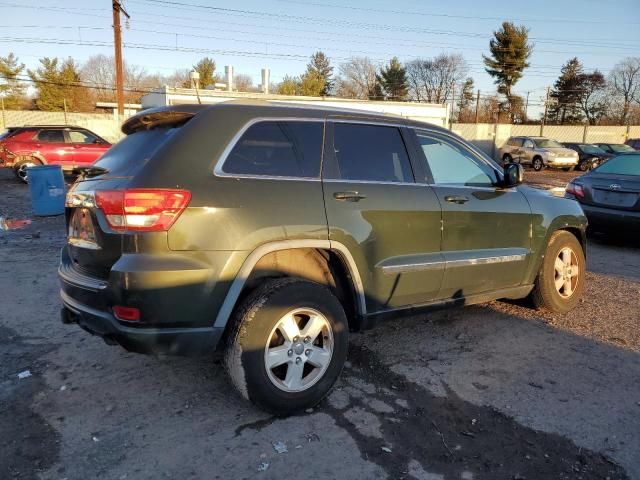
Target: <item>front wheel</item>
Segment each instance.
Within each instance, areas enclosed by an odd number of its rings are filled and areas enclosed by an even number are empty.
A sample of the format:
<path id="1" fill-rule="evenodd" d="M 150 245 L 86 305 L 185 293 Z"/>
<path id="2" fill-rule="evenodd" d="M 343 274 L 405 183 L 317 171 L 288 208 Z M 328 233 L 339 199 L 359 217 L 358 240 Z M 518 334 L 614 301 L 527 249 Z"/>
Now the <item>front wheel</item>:
<path id="1" fill-rule="evenodd" d="M 558 231 L 553 234 L 547 247 L 541 267 L 535 282 L 534 288 L 530 295 L 535 307 L 563 314 L 573 309 L 578 303 L 584 287 L 586 266 L 585 258 L 581 244 L 573 234 L 567 231 Z"/>
<path id="2" fill-rule="evenodd" d="M 537 171 L 541 171 L 544 166 L 544 164 L 541 158 L 537 157 L 533 159 L 532 164 L 534 170 Z"/>
<path id="3" fill-rule="evenodd" d="M 324 286 L 300 279 L 288 278 L 270 281 L 249 295 L 235 316 L 225 355 L 225 364 L 231 381 L 242 396 L 275 415 L 286 415 L 315 405 L 328 393 L 340 374 L 346 359 L 348 344 L 348 328 L 346 316 L 338 299 Z"/>

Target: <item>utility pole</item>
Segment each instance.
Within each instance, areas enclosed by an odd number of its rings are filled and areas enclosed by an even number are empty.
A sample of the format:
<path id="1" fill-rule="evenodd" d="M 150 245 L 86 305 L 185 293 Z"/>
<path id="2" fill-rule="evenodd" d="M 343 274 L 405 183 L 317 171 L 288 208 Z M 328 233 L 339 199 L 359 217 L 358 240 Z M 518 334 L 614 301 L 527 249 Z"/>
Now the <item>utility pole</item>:
<path id="1" fill-rule="evenodd" d="M 478 88 L 477 94 L 475 112 L 475 121 L 476 125 L 478 123 L 479 115 L 480 94 L 480 91 Z"/>
<path id="2" fill-rule="evenodd" d="M 122 50 L 120 15 L 121 11 L 129 20 L 129 15 L 122 6 L 120 0 L 112 0 L 113 16 L 114 43 L 115 53 L 116 86 L 116 99 L 118 112 L 119 116 L 124 114 L 124 88 Z"/>
<path id="3" fill-rule="evenodd" d="M 455 101 L 455 82 L 453 82 L 452 85 L 452 97 L 451 106 L 450 125 L 450 129 L 451 129 L 454 122 Z"/>
<path id="4" fill-rule="evenodd" d="M 528 117 L 528 109 L 529 97 L 530 93 L 531 92 L 527 91 L 526 101 L 524 115 L 524 120 L 527 121 Z"/>
<path id="5" fill-rule="evenodd" d="M 544 114 L 543 117 L 542 124 L 543 126 L 546 122 L 547 117 L 549 100 L 550 92 L 550 87 L 547 87 L 545 102 Z"/>

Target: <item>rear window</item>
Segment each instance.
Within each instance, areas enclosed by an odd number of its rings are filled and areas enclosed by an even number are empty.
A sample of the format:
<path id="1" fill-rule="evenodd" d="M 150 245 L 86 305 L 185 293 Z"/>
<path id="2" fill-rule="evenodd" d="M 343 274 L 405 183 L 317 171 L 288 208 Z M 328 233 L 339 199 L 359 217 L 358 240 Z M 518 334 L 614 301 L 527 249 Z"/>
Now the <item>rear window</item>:
<path id="1" fill-rule="evenodd" d="M 522 146 L 523 142 L 523 139 L 521 138 L 510 138 L 507 143 L 510 146 L 514 146 L 518 147 Z"/>
<path id="2" fill-rule="evenodd" d="M 626 154 L 613 158 L 595 169 L 594 172 L 597 173 L 617 174 L 624 175 L 636 175 L 640 176 L 640 155 L 630 154 Z"/>
<path id="3" fill-rule="evenodd" d="M 303 121 L 264 121 L 250 126 L 233 148 L 226 159 L 222 169 L 223 173 L 241 175 L 315 178 L 319 176 L 323 136 L 323 122 Z"/>
<path id="4" fill-rule="evenodd" d="M 131 175 L 134 169 L 144 165 L 153 155 L 175 132 L 177 128 L 159 128 L 146 131 L 140 131 L 129 135 L 109 149 L 94 165 L 107 169 L 110 176 L 117 175 Z"/>

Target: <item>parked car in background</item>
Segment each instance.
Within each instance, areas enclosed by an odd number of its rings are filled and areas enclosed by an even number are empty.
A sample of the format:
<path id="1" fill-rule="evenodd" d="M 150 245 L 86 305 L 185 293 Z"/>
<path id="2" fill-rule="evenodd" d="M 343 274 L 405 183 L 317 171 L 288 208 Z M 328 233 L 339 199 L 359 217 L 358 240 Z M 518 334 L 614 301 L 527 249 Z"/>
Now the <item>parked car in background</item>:
<path id="1" fill-rule="evenodd" d="M 637 151 L 640 150 L 640 138 L 631 138 L 633 139 L 629 139 L 624 143 L 627 145 L 631 147 L 635 150 Z"/>
<path id="2" fill-rule="evenodd" d="M 566 196 L 576 200 L 580 203 L 589 221 L 590 229 L 611 233 L 618 233 L 631 231 L 640 232 L 640 153 L 636 152 L 619 155 L 615 157 L 588 173 L 572 180 L 566 187 Z"/>
<path id="3" fill-rule="evenodd" d="M 467 305 L 502 298 L 531 298 L 534 306 L 565 314 L 579 303 L 585 280 L 585 217 L 578 203 L 522 184 L 522 166 L 508 163 L 503 169 L 468 142 L 440 127 L 396 117 L 298 105 L 226 102 L 218 105 L 181 105 L 148 110 L 127 120 L 122 127 L 127 136 L 80 176 L 67 195 L 68 244 L 63 248 L 59 270 L 64 323 L 73 323 L 131 351 L 210 355 L 217 346 L 223 352 L 230 379 L 242 396 L 279 415 L 311 407 L 326 395 L 340 374 L 347 354 L 349 331 L 367 328 L 389 317 L 430 308 Z"/>
<path id="4" fill-rule="evenodd" d="M 10 127 L 0 138 L 0 167 L 13 169 L 18 179 L 24 182 L 28 181 L 27 168 L 40 165 L 60 165 L 65 173 L 70 173 L 74 168 L 91 165 L 110 148 L 111 144 L 96 134 L 85 128 L 72 126 L 46 125 L 30 125 L 19 127 Z"/>
<path id="5" fill-rule="evenodd" d="M 635 150 L 630 146 L 625 144 L 611 143 L 596 143 L 595 145 L 603 150 L 608 153 L 616 155 L 618 154 L 634 152 Z"/>
<path id="6" fill-rule="evenodd" d="M 562 145 L 577 152 L 579 156 L 579 162 L 575 169 L 582 171 L 587 171 L 592 169 L 603 163 L 614 155 L 606 152 L 595 145 L 591 144 L 581 143 L 566 142 Z"/>
<path id="7" fill-rule="evenodd" d="M 578 165 L 578 154 L 573 150 L 566 148 L 557 141 L 543 137 L 529 137 L 519 136 L 517 137 L 510 137 L 500 150 L 500 157 L 504 165 L 513 162 L 532 166 L 534 170 L 538 171 L 545 167 L 558 168 L 568 171 Z"/>

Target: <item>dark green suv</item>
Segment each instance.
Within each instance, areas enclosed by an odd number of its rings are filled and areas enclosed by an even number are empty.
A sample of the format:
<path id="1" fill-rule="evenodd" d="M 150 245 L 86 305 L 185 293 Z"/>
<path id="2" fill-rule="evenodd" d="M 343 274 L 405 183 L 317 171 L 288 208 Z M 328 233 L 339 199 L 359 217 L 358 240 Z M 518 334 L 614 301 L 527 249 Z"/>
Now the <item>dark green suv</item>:
<path id="1" fill-rule="evenodd" d="M 59 267 L 64 323 L 77 323 L 88 331 L 132 351 L 199 355 L 221 350 L 232 381 L 244 397 L 279 415 L 317 404 L 336 381 L 346 357 L 349 331 L 366 328 L 382 319 L 422 309 L 472 304 L 500 298 L 531 298 L 534 305 L 565 314 L 577 304 L 585 283 L 585 216 L 576 201 L 552 196 L 546 191 L 521 186 L 522 168 L 514 163 L 502 169 L 474 147 L 445 129 L 396 117 L 294 105 L 231 102 L 212 106 L 174 106 L 145 111 L 125 122 L 122 129 L 128 136 L 105 154 L 93 167 L 86 169 L 68 193 L 66 214 L 69 236 Z"/>

